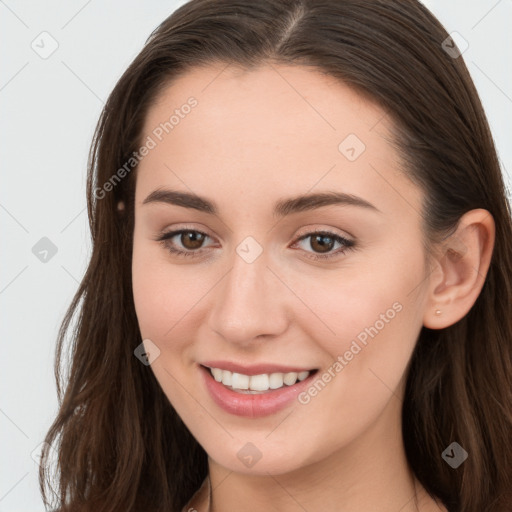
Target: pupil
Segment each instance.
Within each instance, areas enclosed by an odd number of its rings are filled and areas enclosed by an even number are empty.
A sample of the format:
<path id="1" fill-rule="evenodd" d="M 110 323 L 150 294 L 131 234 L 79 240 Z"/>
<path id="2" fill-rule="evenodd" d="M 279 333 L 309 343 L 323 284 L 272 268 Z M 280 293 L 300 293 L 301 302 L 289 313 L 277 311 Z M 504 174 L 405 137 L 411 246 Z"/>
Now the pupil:
<path id="1" fill-rule="evenodd" d="M 328 252 L 332 249 L 333 239 L 330 237 L 326 235 L 318 235 L 314 236 L 311 243 L 311 247 L 319 252 Z M 327 240 L 327 242 L 323 244 L 322 240 Z M 318 243 L 318 247 L 315 248 L 315 247 Z"/>
<path id="2" fill-rule="evenodd" d="M 201 247 L 204 237 L 205 236 L 201 233 L 189 231 L 182 233 L 181 240 L 183 246 L 189 249 L 196 249 Z"/>

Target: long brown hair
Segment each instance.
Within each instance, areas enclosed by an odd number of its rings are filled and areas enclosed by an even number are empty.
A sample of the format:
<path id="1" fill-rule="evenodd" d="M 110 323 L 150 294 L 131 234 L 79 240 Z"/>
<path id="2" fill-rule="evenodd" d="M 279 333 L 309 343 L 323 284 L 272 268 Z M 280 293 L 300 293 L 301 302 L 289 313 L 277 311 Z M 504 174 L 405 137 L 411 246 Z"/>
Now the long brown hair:
<path id="1" fill-rule="evenodd" d="M 380 105 L 393 120 L 395 146 L 402 158 L 404 173 L 424 191 L 424 237 L 427 249 L 453 231 L 463 213 L 475 208 L 486 208 L 495 219 L 496 239 L 491 263 L 482 291 L 469 313 L 457 323 L 440 331 L 423 328 L 408 368 L 403 414 L 403 434 L 408 462 L 424 488 L 454 512 L 497 511 L 512 501 L 512 218 L 491 133 L 478 95 L 462 58 L 445 51 L 446 30 L 424 6 L 415 0 L 193 0 L 180 7 L 155 30 L 113 90 L 102 113 L 90 151 L 87 196 L 93 250 L 88 268 L 63 322 L 56 347 L 55 371 L 60 409 L 45 439 L 58 452 L 58 490 L 51 489 L 60 511 L 180 511 L 207 474 L 207 455 L 189 432 L 162 391 L 151 370 L 134 357 L 133 351 L 141 342 L 131 288 L 131 257 L 136 169 L 125 166 L 141 144 L 141 132 L 145 116 L 155 97 L 179 75 L 194 67 L 217 62 L 249 69 L 267 62 L 307 66 L 337 78 Z M 455 440 L 469 453 L 469 458 L 455 470 L 442 459 L 442 451 Z M 45 446 L 40 473 L 40 484 L 45 504 L 49 503 L 45 485 L 51 486 L 52 465 L 45 466 L 49 446 Z M 123 165 L 127 172 L 109 188 L 103 187 Z M 70 361 L 62 360 L 66 337 L 70 337 Z M 68 377 L 60 375 L 63 362 L 70 365 Z"/>

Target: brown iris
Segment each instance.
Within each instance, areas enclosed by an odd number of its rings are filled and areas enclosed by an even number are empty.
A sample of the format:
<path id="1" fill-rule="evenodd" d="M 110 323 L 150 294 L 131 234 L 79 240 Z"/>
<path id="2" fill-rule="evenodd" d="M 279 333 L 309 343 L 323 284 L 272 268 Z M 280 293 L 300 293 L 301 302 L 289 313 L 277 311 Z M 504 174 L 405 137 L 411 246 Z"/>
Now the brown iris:
<path id="1" fill-rule="evenodd" d="M 317 252 L 323 253 L 328 252 L 333 248 L 334 241 L 333 237 L 327 235 L 317 234 L 318 235 L 311 236 L 311 240 L 310 244 L 312 249 L 313 249 Z M 327 240 L 327 242 L 324 241 Z"/>
<path id="2" fill-rule="evenodd" d="M 185 231 L 181 233 L 180 241 L 186 249 L 192 250 L 201 248 L 201 246 L 204 240 L 205 234 L 193 231 Z"/>

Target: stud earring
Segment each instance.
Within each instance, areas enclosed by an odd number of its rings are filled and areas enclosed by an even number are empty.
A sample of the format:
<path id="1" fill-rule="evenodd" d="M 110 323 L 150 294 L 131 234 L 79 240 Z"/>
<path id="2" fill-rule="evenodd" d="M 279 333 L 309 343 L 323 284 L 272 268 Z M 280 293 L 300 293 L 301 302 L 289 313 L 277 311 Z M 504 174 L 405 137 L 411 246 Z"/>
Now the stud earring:
<path id="1" fill-rule="evenodd" d="M 442 314 L 442 311 L 438 309 L 436 311 L 435 309 L 435 314 L 439 316 L 440 315 Z"/>

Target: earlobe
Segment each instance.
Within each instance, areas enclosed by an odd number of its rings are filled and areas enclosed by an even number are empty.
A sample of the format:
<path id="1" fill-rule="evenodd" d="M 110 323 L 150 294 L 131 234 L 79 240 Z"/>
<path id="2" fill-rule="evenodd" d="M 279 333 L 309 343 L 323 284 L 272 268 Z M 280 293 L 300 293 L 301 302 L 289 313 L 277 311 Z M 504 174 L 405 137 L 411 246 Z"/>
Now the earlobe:
<path id="1" fill-rule="evenodd" d="M 475 209 L 468 212 L 461 217 L 456 231 L 444 242 L 439 257 L 434 258 L 433 269 L 429 277 L 428 299 L 426 305 L 423 321 L 424 326 L 433 329 L 442 329 L 454 324 L 464 317 L 475 303 L 482 289 L 490 265 L 495 239 L 495 222 L 489 211 L 482 209 Z"/>

